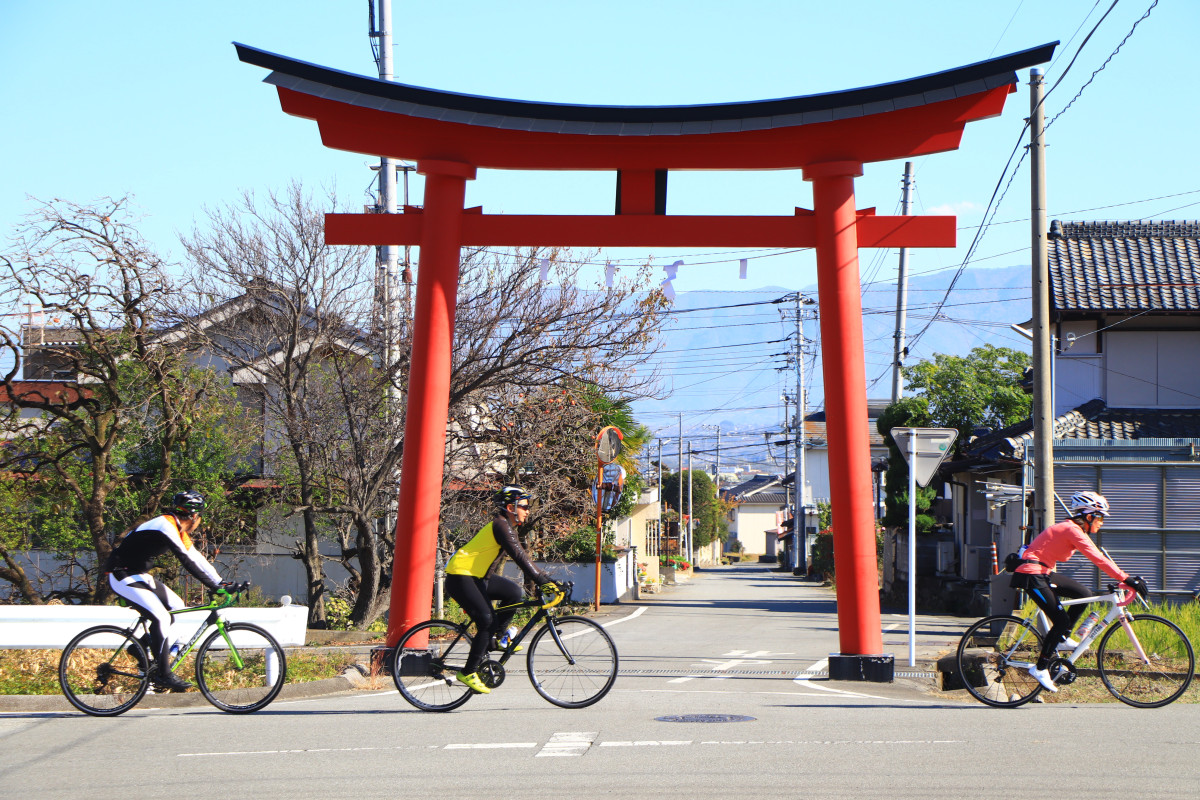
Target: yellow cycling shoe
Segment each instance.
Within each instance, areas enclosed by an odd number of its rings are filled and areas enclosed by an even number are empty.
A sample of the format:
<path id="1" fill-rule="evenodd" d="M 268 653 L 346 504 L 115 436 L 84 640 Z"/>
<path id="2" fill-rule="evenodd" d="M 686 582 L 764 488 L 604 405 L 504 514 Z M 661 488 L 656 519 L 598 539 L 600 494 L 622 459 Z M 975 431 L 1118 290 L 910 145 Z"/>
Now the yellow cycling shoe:
<path id="1" fill-rule="evenodd" d="M 477 693 L 484 694 L 490 693 L 491 689 L 485 685 L 477 672 L 466 674 L 459 672 L 455 676 L 456 680 L 465 685 L 473 691 Z"/>

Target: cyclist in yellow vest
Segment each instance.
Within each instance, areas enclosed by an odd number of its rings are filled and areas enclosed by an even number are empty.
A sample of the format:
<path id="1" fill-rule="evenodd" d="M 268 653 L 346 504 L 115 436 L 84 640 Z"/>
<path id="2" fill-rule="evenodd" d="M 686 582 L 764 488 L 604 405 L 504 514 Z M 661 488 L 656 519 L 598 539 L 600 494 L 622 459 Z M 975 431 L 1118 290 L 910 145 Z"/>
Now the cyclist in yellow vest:
<path id="1" fill-rule="evenodd" d="M 476 632 L 464 670 L 456 674 L 456 679 L 478 693 L 490 693 L 477 672 L 489 648 L 501 649 L 495 641 L 495 635 L 506 628 L 516 610 L 497 614 L 491 603 L 495 599 L 506 605 L 517 603 L 524 597 L 522 588 L 512 581 L 496 574 L 506 555 L 513 559 L 523 573 L 539 585 L 550 583 L 553 578 L 537 568 L 519 542 L 516 531 L 529 515 L 530 496 L 521 486 L 507 485 L 495 494 L 497 508 L 494 518 L 452 555 L 446 566 L 445 591 L 457 603 L 476 625 Z"/>

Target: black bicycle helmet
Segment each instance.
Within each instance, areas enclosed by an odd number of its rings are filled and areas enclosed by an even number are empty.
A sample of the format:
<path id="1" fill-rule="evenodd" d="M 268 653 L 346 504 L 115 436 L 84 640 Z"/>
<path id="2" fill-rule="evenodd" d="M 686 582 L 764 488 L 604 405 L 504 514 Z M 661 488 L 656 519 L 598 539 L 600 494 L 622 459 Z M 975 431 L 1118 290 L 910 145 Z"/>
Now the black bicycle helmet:
<path id="1" fill-rule="evenodd" d="M 205 498 L 199 493 L 193 490 L 188 490 L 175 494 L 172 500 L 172 509 L 184 516 L 188 517 L 201 512 L 205 509 L 206 505 Z"/>
<path id="2" fill-rule="evenodd" d="M 497 506 L 502 508 L 511 504 L 515 504 L 522 500 L 528 501 L 531 496 L 524 488 L 518 485 L 506 485 L 494 494 L 494 500 Z"/>

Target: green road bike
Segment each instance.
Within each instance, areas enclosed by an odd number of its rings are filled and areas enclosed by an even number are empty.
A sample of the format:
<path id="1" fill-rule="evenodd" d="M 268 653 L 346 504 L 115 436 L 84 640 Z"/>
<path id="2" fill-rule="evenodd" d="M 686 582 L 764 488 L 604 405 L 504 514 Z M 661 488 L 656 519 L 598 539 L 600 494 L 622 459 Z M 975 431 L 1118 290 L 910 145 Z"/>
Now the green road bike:
<path id="1" fill-rule="evenodd" d="M 255 624 L 225 621 L 220 611 L 236 603 L 249 584 L 235 584 L 226 596 L 214 594 L 207 604 L 170 611 L 172 615 L 206 611 L 210 614 L 189 641 L 181 646 L 168 668 L 180 673 L 189 665 L 194 666 L 197 686 L 207 700 L 221 710 L 232 713 L 250 713 L 264 708 L 277 696 L 286 679 L 286 657 L 283 649 L 270 633 Z M 88 628 L 73 638 L 63 651 L 58 667 L 62 692 L 73 706 L 91 716 L 116 716 L 135 706 L 149 690 L 154 662 L 148 651 L 150 620 L 143 615 L 128 629 L 109 624 Z"/>
<path id="2" fill-rule="evenodd" d="M 536 612 L 498 655 L 485 661 L 477 671 L 486 686 L 493 689 L 501 685 L 506 677 L 506 664 L 522 648 L 521 643 L 532 633 L 526 660 L 528 676 L 535 690 L 550 703 L 566 708 L 584 708 L 604 698 L 614 684 L 618 669 L 618 652 L 607 632 L 595 621 L 581 616 L 552 614 L 551 610 L 570 595 L 571 583 L 558 585 L 555 592 L 496 609 L 500 611 L 536 607 Z M 392 654 L 391 672 L 398 690 L 409 703 L 424 711 L 447 711 L 463 706 L 475 692 L 455 679 L 456 674 L 464 669 L 472 641 L 468 626 L 434 618 L 414 626 L 401 638 Z"/>
<path id="3" fill-rule="evenodd" d="M 1130 613 L 1124 606 L 1125 590 L 1108 584 L 1107 594 L 1077 599 L 1062 599 L 1063 606 L 1104 603 L 1109 609 L 1072 651 L 1060 650 L 1047 667 L 1058 686 L 1067 686 L 1079 679 L 1099 677 L 1106 689 L 1120 701 L 1134 707 L 1151 708 L 1164 706 L 1179 698 L 1189 686 L 1195 673 L 1195 659 L 1191 643 L 1178 625 L 1156 615 Z M 1049 623 L 1039 609 L 1025 616 L 999 615 L 986 617 L 970 627 L 959 642 L 956 660 L 959 676 L 968 692 L 982 703 L 998 707 L 1016 707 L 1032 701 L 1044 688 L 1027 670 L 1037 662 Z M 1090 646 L 1098 641 L 1098 647 L 1093 655 Z"/>

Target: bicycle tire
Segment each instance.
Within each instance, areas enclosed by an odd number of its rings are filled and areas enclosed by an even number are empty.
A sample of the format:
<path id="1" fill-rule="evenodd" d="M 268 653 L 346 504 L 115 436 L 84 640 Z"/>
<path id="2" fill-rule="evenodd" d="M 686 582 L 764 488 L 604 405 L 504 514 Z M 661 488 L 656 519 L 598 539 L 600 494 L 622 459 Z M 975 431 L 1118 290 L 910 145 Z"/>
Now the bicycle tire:
<path id="1" fill-rule="evenodd" d="M 527 660 L 529 678 L 538 694 L 551 703 L 564 708 L 583 708 L 596 703 L 610 691 L 617 676 L 619 659 L 615 645 L 606 631 L 592 619 L 576 616 L 563 616 L 549 619 L 535 634 L 530 644 Z M 566 657 L 551 632 L 551 624 L 557 629 L 560 639 L 570 658 Z"/>
<path id="2" fill-rule="evenodd" d="M 63 650 L 58 667 L 61 688 L 66 699 L 77 709 L 93 716 L 115 716 L 123 713 L 138 703 L 146 693 L 150 683 L 148 655 L 142 645 L 133 635 L 133 630 L 112 626 L 96 626 L 83 631 L 74 637 Z"/>
<path id="3" fill-rule="evenodd" d="M 413 706 L 424 711 L 446 712 L 460 707 L 476 693 L 455 679 L 455 674 L 465 668 L 470 651 L 472 639 L 465 626 L 442 620 L 429 620 L 412 628 L 401 638 L 392 654 L 392 676 L 398 691 Z"/>
<path id="4" fill-rule="evenodd" d="M 224 628 L 234 648 L 229 648 L 220 630 L 214 630 L 201 644 L 196 651 L 195 664 L 197 681 L 200 691 L 213 706 L 230 713 L 250 713 L 262 709 L 276 698 L 286 681 L 287 665 L 285 651 L 270 633 L 259 626 L 247 623 L 227 623 Z M 236 651 L 237 659 L 232 658 Z"/>
<path id="5" fill-rule="evenodd" d="M 1113 623 L 1105 633 L 1097 650 L 1098 669 L 1105 687 L 1121 702 L 1140 708 L 1157 708 L 1171 703 L 1183 694 L 1191 683 L 1195 670 L 1195 659 L 1193 649 L 1187 637 L 1178 626 L 1166 619 L 1151 614 L 1134 614 L 1129 622 L 1138 642 L 1149 659 L 1149 665 L 1140 659 L 1120 620 Z"/>
<path id="6" fill-rule="evenodd" d="M 971 695 L 984 704 L 995 707 L 1012 708 L 1031 702 L 1042 690 L 1042 686 L 1028 671 L 1028 666 L 1035 663 L 1041 650 L 1042 637 L 1029 621 L 1010 615 L 993 615 L 978 621 L 967 630 L 960 641 L 956 655 L 956 664 L 960 680 Z"/>

